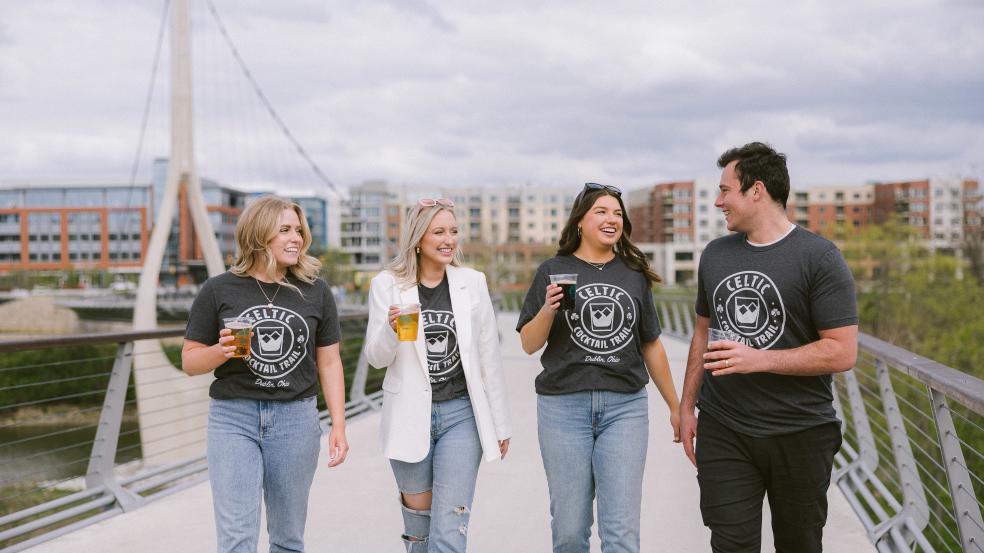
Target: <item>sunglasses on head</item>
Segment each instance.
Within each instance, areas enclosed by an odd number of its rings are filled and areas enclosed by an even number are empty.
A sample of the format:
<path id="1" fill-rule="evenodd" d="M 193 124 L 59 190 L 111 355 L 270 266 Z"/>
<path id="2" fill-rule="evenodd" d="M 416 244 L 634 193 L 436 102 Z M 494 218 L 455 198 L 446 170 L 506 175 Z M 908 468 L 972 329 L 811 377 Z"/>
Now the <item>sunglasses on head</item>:
<path id="1" fill-rule="evenodd" d="M 584 187 L 582 191 L 582 196 L 585 191 L 591 190 L 605 190 L 612 193 L 617 196 L 621 196 L 622 192 L 618 187 L 591 182 L 589 182 L 584 184 Z"/>
<path id="2" fill-rule="evenodd" d="M 618 187 L 591 182 L 584 183 L 584 187 L 574 200 L 574 206 L 578 205 L 585 193 L 595 190 L 604 190 L 609 192 L 616 197 L 621 197 L 622 192 Z"/>
<path id="3" fill-rule="evenodd" d="M 454 207 L 454 202 L 447 198 L 440 198 L 434 199 L 428 198 L 418 199 L 418 205 L 422 207 L 432 207 L 438 205 L 445 207 Z"/>

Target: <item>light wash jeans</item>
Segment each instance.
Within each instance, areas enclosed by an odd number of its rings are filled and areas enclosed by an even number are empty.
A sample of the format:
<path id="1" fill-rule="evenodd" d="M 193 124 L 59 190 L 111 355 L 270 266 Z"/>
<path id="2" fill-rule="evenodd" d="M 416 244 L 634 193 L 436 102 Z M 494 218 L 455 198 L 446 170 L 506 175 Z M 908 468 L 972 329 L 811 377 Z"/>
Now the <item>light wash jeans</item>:
<path id="1" fill-rule="evenodd" d="M 549 486 L 553 553 L 588 553 L 593 517 L 592 501 L 597 493 L 598 524 L 602 553 L 638 553 L 640 549 L 639 533 L 643 474 L 647 455 L 648 435 L 648 400 L 646 388 L 634 393 L 621 393 L 609 391 L 588 391 L 559 395 L 538 395 L 538 432 L 541 454 Z"/>
<path id="2" fill-rule="evenodd" d="M 293 401 L 271 401 L 246 399 L 210 400 L 207 453 L 219 553 L 256 553 L 260 521 L 261 502 L 265 502 L 271 553 L 302 552 L 309 493 L 318 459 L 321 435 L 315 397 Z"/>
<path id="3" fill-rule="evenodd" d="M 414 464 L 391 459 L 390 461 L 400 493 L 415 494 L 433 490 L 431 509 L 426 511 L 411 510 L 401 502 L 405 525 L 403 537 L 408 553 L 464 553 L 466 549 L 467 533 L 478 470 L 482 455 L 482 449 L 469 397 L 432 403 L 430 450 L 424 459 Z"/>

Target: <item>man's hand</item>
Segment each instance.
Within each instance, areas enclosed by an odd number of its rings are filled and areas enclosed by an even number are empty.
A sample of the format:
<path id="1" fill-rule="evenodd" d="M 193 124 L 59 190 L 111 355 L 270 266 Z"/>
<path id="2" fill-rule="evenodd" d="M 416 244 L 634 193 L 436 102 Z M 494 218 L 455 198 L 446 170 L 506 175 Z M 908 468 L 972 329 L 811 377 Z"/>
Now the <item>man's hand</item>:
<path id="1" fill-rule="evenodd" d="M 697 418 L 694 413 L 693 407 L 687 408 L 681 405 L 679 412 L 679 437 L 683 444 L 684 450 L 687 456 L 695 467 L 697 466 L 695 454 L 694 441 L 696 436 Z"/>
<path id="2" fill-rule="evenodd" d="M 766 352 L 737 342 L 726 340 L 722 340 L 709 343 L 709 351 L 703 354 L 704 369 L 712 371 L 712 376 L 722 376 L 730 374 L 744 374 L 758 372 L 764 372 L 770 370 Z"/>

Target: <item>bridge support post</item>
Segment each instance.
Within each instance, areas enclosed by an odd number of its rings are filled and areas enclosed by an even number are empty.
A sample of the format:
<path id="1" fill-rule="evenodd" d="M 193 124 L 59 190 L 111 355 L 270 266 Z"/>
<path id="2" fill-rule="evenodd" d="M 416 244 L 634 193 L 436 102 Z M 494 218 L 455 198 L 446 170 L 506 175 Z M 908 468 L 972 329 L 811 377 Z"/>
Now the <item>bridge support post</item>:
<path id="1" fill-rule="evenodd" d="M 122 487 L 114 476 L 115 460 L 132 365 L 134 342 L 124 342 L 119 344 L 92 448 L 85 479 L 87 488 L 103 487 L 115 496 L 117 503 L 125 512 L 140 506 L 144 502 L 143 498 Z"/>
<path id="2" fill-rule="evenodd" d="M 171 29 L 171 154 L 168 164 L 165 188 L 154 225 L 141 273 L 134 313 L 134 327 L 139 330 L 157 327 L 157 294 L 160 272 L 181 188 L 186 191 L 193 223 L 205 260 L 209 276 L 221 274 L 225 268 L 208 215 L 195 165 L 192 119 L 193 115 L 190 25 L 187 0 L 172 0 L 170 7 Z M 211 376 L 182 379 L 182 374 L 169 360 L 157 340 L 141 340 L 135 346 L 135 375 L 144 459 L 151 459 L 150 464 L 162 465 L 202 453 L 204 449 L 207 416 L 194 407 L 199 402 L 207 402 Z"/>
<path id="3" fill-rule="evenodd" d="M 881 398 L 896 466 L 899 476 L 903 495 L 901 509 L 895 516 L 881 524 L 876 534 L 890 534 L 891 538 L 897 541 L 901 539 L 906 547 L 910 547 L 918 541 L 926 541 L 921 535 L 929 520 L 929 508 L 922 483 L 901 412 L 898 405 L 888 368 L 882 359 L 877 358 L 875 362 Z"/>
<path id="4" fill-rule="evenodd" d="M 930 387 L 929 394 L 938 433 L 940 446 L 954 508 L 956 522 L 959 530 L 961 542 L 964 551 L 972 551 L 984 548 L 984 523 L 962 449 L 961 443 L 955 430 L 946 397 L 942 392 Z"/>

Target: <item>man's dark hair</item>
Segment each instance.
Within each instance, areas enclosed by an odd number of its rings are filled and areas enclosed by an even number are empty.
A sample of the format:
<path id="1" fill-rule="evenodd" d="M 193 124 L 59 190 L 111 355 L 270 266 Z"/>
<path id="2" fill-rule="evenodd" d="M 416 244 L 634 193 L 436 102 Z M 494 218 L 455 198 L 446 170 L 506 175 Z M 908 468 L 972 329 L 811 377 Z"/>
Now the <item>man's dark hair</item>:
<path id="1" fill-rule="evenodd" d="M 752 142 L 737 148 L 729 149 L 720 156 L 717 162 L 718 166 L 723 169 L 730 163 L 737 160 L 735 168 L 736 175 L 741 184 L 740 192 L 745 193 L 757 181 L 761 181 L 765 186 L 771 198 L 785 209 L 789 193 L 790 184 L 785 155 L 776 151 L 770 145 L 760 142 Z"/>

